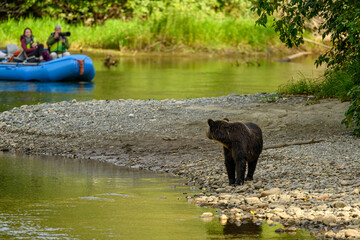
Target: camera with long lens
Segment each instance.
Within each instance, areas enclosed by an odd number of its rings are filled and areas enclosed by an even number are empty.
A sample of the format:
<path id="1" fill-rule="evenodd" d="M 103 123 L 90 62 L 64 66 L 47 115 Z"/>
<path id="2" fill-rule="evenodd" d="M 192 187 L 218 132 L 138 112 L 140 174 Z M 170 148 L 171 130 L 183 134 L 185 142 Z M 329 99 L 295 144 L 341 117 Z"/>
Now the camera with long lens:
<path id="1" fill-rule="evenodd" d="M 71 33 L 69 32 L 59 32 L 59 36 L 63 37 L 67 37 L 71 35 Z"/>

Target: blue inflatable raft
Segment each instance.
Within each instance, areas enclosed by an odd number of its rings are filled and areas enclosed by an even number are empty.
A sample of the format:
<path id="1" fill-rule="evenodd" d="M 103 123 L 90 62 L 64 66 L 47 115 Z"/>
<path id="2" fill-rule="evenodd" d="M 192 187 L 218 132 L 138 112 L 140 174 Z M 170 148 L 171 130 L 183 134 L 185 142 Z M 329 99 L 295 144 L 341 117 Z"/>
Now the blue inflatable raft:
<path id="1" fill-rule="evenodd" d="M 80 81 L 90 81 L 94 78 L 95 74 L 95 70 L 91 58 L 85 55 L 71 55 L 49 61 L 37 63 L 27 62 L 8 62 L 4 61 L 0 62 L 0 80 L 21 81 L 29 81 L 50 82 L 69 81 L 67 82 Z"/>

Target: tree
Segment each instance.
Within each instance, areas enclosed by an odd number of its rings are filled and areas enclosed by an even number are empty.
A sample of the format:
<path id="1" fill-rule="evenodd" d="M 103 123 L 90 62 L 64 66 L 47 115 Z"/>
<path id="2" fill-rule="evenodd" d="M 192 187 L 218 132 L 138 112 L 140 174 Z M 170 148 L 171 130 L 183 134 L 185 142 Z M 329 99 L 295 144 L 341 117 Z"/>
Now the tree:
<path id="1" fill-rule="evenodd" d="M 87 1 L 69 0 L 56 1 L 54 0 L 1 0 L 5 2 L 0 4 L 0 20 L 6 20 L 10 18 L 18 19 L 21 17 L 31 16 L 36 18 L 48 16 L 63 19 L 70 23 L 86 22 L 90 20 L 94 23 L 103 22 L 109 18 L 119 18 L 127 14 L 131 10 L 126 7 L 128 0 L 91 0 Z"/>
<path id="2" fill-rule="evenodd" d="M 358 95 L 360 84 L 360 1 L 354 0 L 252 0 L 253 5 L 253 9 L 259 16 L 257 23 L 265 27 L 269 17 L 273 16 L 275 30 L 279 33 L 281 41 L 285 43 L 288 47 L 298 46 L 303 43 L 303 35 L 306 28 L 306 22 L 315 18 L 323 20 L 318 29 L 323 39 L 329 35 L 332 43 L 332 48 L 320 56 L 315 62 L 316 65 L 327 64 L 328 71 L 341 71 L 347 74 L 353 82 L 354 87 L 347 95 L 352 99 L 350 108 L 345 113 L 346 117 L 342 122 L 348 127 L 354 127 L 354 134 L 360 134 L 360 96 Z"/>

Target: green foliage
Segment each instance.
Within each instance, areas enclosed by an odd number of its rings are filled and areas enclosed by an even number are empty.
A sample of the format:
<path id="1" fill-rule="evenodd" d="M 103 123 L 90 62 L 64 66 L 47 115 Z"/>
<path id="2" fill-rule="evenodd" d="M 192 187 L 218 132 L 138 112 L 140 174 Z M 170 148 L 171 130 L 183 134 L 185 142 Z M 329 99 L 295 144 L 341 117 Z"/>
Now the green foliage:
<path id="1" fill-rule="evenodd" d="M 326 63 L 329 71 L 324 81 L 318 84 L 319 88 L 316 93 L 321 96 L 332 96 L 346 98 L 345 96 L 352 98 L 352 105 L 346 113 L 346 126 L 358 126 L 360 121 L 359 115 L 353 113 L 354 105 L 358 98 L 353 94 L 354 90 L 345 95 L 355 85 L 355 90 L 360 84 L 360 1 L 353 1 L 349 0 L 339 1 L 298 0 L 253 0 L 253 9 L 259 16 L 257 23 L 265 26 L 269 16 L 274 16 L 274 23 L 275 31 L 280 34 L 280 40 L 285 43 L 288 47 L 299 46 L 303 41 L 303 35 L 306 29 L 306 22 L 316 18 L 322 21 L 318 28 L 318 32 L 322 35 L 323 39 L 329 35 L 332 42 L 332 48 L 325 53 L 319 56 L 315 63 L 318 65 Z M 299 91 L 308 92 L 311 84 L 303 81 L 293 85 L 297 85 Z M 355 129 L 354 133 L 359 130 Z"/>
<path id="2" fill-rule="evenodd" d="M 328 97 L 334 97 L 339 98 L 343 100 L 349 100 L 348 96 L 348 92 L 353 88 L 355 84 L 354 80 L 351 76 L 349 71 L 339 70 L 335 70 L 331 69 L 326 72 L 325 76 L 325 80 L 321 83 L 321 87 L 319 90 L 318 96 L 323 98 Z"/>
<path id="3" fill-rule="evenodd" d="M 283 85 L 279 87 L 279 92 L 282 93 L 292 94 L 297 95 L 297 94 L 304 95 L 315 95 L 320 91 L 321 85 L 321 80 L 302 77 L 300 80 L 296 81 L 292 81 L 287 84 Z"/>
<path id="4" fill-rule="evenodd" d="M 130 9 L 126 8 L 127 0 L 107 0 L 89 1 L 67 0 L 58 1 L 52 0 L 6 0 L 0 9 L 0 20 L 4 20 L 10 18 L 18 19 L 22 17 L 32 16 L 37 17 L 53 17 L 59 19 L 63 19 L 70 23 L 88 22 L 90 23 L 95 22 L 103 22 L 106 18 L 120 17 L 129 13 Z"/>
<path id="5" fill-rule="evenodd" d="M 4 20 L 10 18 L 18 19 L 22 17 L 31 15 L 35 17 L 54 17 L 58 19 L 63 19 L 70 23 L 103 23 L 105 20 L 113 18 L 127 19 L 138 18 L 144 20 L 153 17 L 161 16 L 163 12 L 165 12 L 170 9 L 183 12 L 200 12 L 210 16 L 219 13 L 229 16 L 237 17 L 240 16 L 247 16 L 251 15 L 249 1 L 247 0 L 158 0 L 107 0 L 89 1 L 67 0 L 60 1 L 50 0 L 4 0 L 0 7 L 0 20 Z"/>
<path id="6" fill-rule="evenodd" d="M 66 0 L 62 1 L 48 0 L 28 0 L 23 4 L 16 0 L 15 2 L 6 0 L 5 5 L 8 11 L 6 16 L 0 15 L 0 19 L 4 19 L 0 23 L 0 46 L 4 46 L 8 43 L 17 43 L 20 35 L 25 27 L 31 27 L 33 32 L 42 42 L 46 41 L 48 36 L 56 24 L 60 24 L 63 30 L 73 32 L 70 39 L 72 48 L 84 47 L 127 50 L 164 51 L 182 50 L 221 51 L 227 49 L 238 51 L 246 51 L 250 49 L 265 50 L 267 45 L 274 45 L 278 42 L 273 28 L 264 29 L 259 26 L 255 26 L 255 21 L 248 0 L 135 0 L 112 0 L 84 1 Z"/>
<path id="7" fill-rule="evenodd" d="M 345 112 L 346 118 L 341 122 L 348 128 L 352 128 L 355 135 L 360 135 L 360 85 L 356 85 L 348 94 L 348 97 L 352 99 L 350 103 L 350 105 L 349 109 Z"/>
<path id="8" fill-rule="evenodd" d="M 2 47 L 9 43 L 12 43 L 20 45 L 20 35 L 22 35 L 25 28 L 29 26 L 32 30 L 34 36 L 42 43 L 46 43 L 47 40 L 51 32 L 54 32 L 55 25 L 60 24 L 63 30 L 72 32 L 71 39 L 76 38 L 77 34 L 74 30 L 79 27 L 76 25 L 68 25 L 65 21 L 61 20 L 57 21 L 58 20 L 48 18 L 40 19 L 28 18 L 24 19 L 23 17 L 18 20 L 10 19 L 7 21 L 0 22 L 0 42 Z"/>
<path id="9" fill-rule="evenodd" d="M 313 95 L 318 98 L 336 97 L 344 100 L 348 100 L 348 92 L 354 87 L 354 83 L 352 79 L 345 73 L 330 71 L 328 71 L 325 76 L 317 79 L 307 78 L 304 77 L 297 81 L 292 81 L 284 85 L 280 86 L 278 91 L 282 93 L 292 94 L 309 95 Z"/>
<path id="10" fill-rule="evenodd" d="M 358 40 L 360 35 L 360 1 L 328 1 L 306 0 L 292 0 L 288 1 L 284 0 L 253 0 L 254 5 L 253 9 L 260 16 L 256 23 L 261 25 L 265 25 L 269 16 L 273 15 L 277 12 L 282 12 L 274 17 L 275 29 L 280 35 L 280 40 L 285 43 L 288 47 L 297 46 L 303 43 L 303 35 L 306 27 L 305 22 L 316 18 L 322 19 L 322 23 L 319 26 L 318 31 L 323 37 L 330 36 L 333 44 L 332 49 L 319 57 L 315 64 L 327 63 L 331 67 L 342 66 L 344 62 L 348 62 L 359 61 L 360 51 L 360 44 Z"/>

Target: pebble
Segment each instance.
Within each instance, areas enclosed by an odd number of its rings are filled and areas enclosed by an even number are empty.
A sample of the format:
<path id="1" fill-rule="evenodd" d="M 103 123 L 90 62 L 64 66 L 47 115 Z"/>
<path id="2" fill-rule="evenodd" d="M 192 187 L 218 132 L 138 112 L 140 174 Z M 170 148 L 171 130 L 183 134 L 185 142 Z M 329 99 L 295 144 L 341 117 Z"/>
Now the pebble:
<path id="1" fill-rule="evenodd" d="M 322 220 L 323 224 L 328 225 L 328 226 L 332 223 L 336 223 L 336 219 L 335 216 L 331 215 L 327 215 L 325 216 L 324 216 Z"/>
<path id="2" fill-rule="evenodd" d="M 347 206 L 345 202 L 339 201 L 337 201 L 333 204 L 335 208 L 343 208 Z"/>
<path id="3" fill-rule="evenodd" d="M 351 193 L 351 195 L 359 195 L 359 189 L 354 189 Z"/>
<path id="4" fill-rule="evenodd" d="M 286 228 L 285 231 L 288 232 L 295 232 L 298 230 L 294 227 L 288 227 L 290 228 Z"/>
<path id="5" fill-rule="evenodd" d="M 245 198 L 245 202 L 249 204 L 259 203 L 260 201 L 261 200 L 257 197 L 252 197 L 248 198 Z"/>
<path id="6" fill-rule="evenodd" d="M 344 230 L 340 230 L 336 235 L 337 238 L 348 238 L 359 239 L 360 237 L 360 232 L 359 230 L 351 229 L 342 229 Z"/>
<path id="7" fill-rule="evenodd" d="M 281 191 L 279 188 L 275 188 L 265 191 L 261 192 L 261 197 L 264 197 L 272 195 L 280 195 Z"/>
<path id="8" fill-rule="evenodd" d="M 229 219 L 229 217 L 227 215 L 223 214 L 222 215 L 221 214 L 219 218 L 221 221 L 225 221 Z"/>

